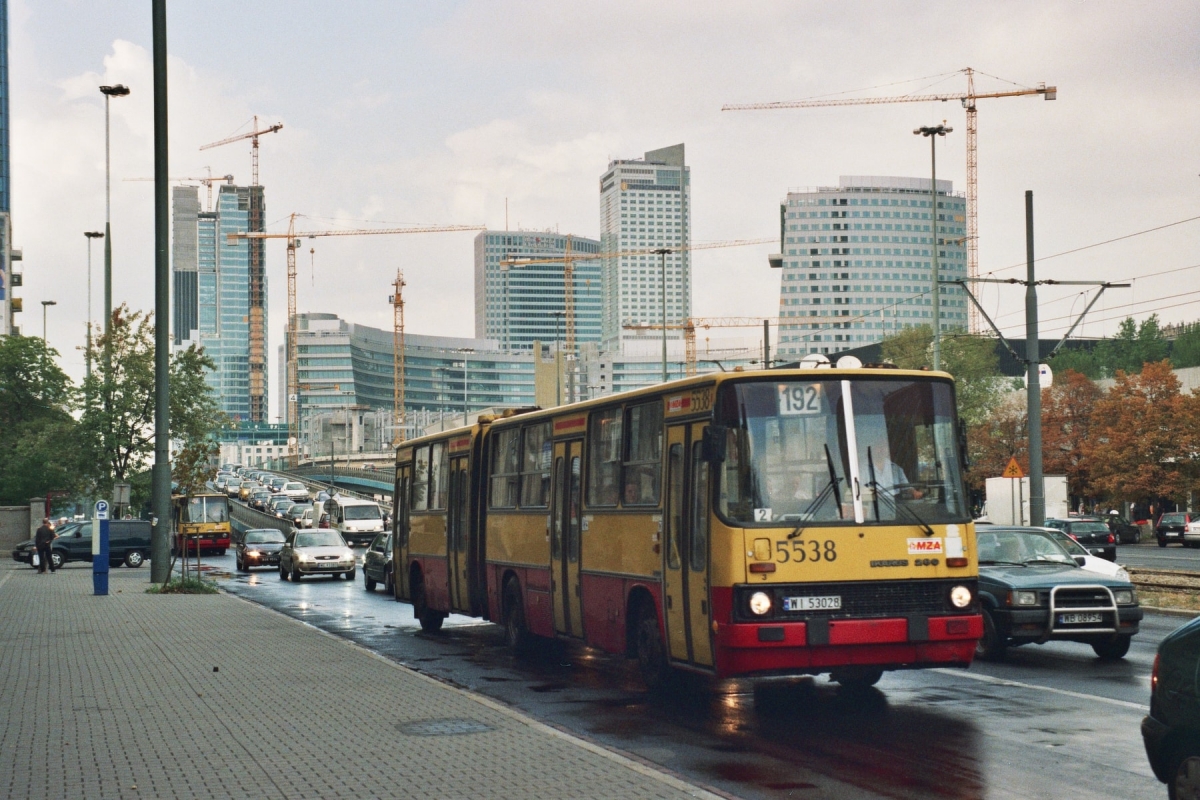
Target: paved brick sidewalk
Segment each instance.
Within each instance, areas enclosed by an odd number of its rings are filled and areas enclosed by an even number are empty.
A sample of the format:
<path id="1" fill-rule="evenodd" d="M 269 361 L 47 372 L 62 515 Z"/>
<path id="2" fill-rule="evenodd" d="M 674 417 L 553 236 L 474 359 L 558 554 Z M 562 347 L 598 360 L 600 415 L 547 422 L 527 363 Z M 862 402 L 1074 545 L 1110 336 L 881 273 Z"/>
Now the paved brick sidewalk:
<path id="1" fill-rule="evenodd" d="M 11 562 L 0 567 L 0 798 L 310 798 L 426 797 L 431 798 L 663 798 L 714 797 L 673 777 L 543 725 L 491 701 L 439 683 L 295 621 L 230 596 L 146 596 L 148 569 L 112 571 L 110 597 L 92 596 L 90 565 L 74 565 L 47 576 Z"/>

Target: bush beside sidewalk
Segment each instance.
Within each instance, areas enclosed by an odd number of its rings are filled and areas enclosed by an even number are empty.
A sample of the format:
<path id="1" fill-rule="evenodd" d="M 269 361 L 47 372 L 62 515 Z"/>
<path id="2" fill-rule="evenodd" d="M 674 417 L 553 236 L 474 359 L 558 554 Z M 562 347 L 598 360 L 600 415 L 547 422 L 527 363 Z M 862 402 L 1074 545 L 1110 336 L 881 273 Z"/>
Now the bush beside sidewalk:
<path id="1" fill-rule="evenodd" d="M 22 565 L 7 564 L 0 569 L 0 796 L 39 798 L 241 798 L 370 797 L 490 798 L 536 797 L 654 798 L 717 797 L 673 776 L 554 729 L 482 697 L 437 682 L 337 638 L 230 595 L 148 595 L 146 571 L 112 571 L 109 597 L 92 596 L 90 569 L 69 568 L 44 576 Z"/>

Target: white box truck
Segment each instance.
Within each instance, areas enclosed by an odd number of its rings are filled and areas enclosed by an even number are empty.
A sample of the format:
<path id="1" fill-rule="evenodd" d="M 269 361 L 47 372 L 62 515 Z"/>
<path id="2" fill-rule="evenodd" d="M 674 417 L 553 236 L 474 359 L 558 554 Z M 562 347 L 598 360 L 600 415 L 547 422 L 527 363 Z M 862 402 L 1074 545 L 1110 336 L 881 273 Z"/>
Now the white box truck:
<path id="1" fill-rule="evenodd" d="M 1030 478 L 986 478 L 986 517 L 991 523 L 1001 525 L 1030 525 Z M 1048 476 L 1043 479 L 1045 502 L 1045 519 L 1066 518 L 1069 513 L 1069 496 L 1066 476 Z"/>

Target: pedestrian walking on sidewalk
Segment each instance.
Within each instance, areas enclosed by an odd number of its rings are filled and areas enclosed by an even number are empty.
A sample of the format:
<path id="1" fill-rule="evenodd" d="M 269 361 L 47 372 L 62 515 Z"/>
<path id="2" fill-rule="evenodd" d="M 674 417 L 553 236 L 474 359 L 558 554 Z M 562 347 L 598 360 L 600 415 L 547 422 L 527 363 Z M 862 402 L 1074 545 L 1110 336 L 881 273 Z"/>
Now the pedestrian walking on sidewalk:
<path id="1" fill-rule="evenodd" d="M 39 561 L 38 569 L 39 573 L 46 573 L 48 568 L 51 573 L 55 571 L 51 557 L 53 540 L 58 538 L 48 517 L 44 518 L 42 524 L 35 533 L 35 544 Z"/>

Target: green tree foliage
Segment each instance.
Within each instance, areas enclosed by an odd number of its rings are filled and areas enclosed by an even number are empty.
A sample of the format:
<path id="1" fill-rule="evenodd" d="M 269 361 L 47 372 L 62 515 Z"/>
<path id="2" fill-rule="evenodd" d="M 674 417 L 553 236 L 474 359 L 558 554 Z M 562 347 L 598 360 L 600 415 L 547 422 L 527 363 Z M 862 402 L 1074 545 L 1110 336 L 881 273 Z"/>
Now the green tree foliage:
<path id="1" fill-rule="evenodd" d="M 961 333 L 945 335 L 942 341 L 942 368 L 955 377 L 960 417 L 971 427 L 983 423 L 1007 387 L 1007 381 L 999 375 L 995 339 Z M 903 369 L 918 369 L 932 365 L 932 329 L 928 326 L 915 326 L 905 330 L 881 343 L 883 358 Z"/>
<path id="2" fill-rule="evenodd" d="M 1173 367 L 1178 368 L 1200 366 L 1200 323 L 1191 323 L 1186 325 L 1172 344 L 1170 357 Z"/>
<path id="3" fill-rule="evenodd" d="M 75 420 L 71 416 L 75 395 L 74 385 L 56 362 L 58 353 L 36 337 L 9 336 L 0 338 L 0 454 L 0 504 L 24 504 L 33 496 L 44 496 L 47 491 L 69 491 L 79 486 L 79 467 Z"/>
<path id="4" fill-rule="evenodd" d="M 84 385 L 84 410 L 81 422 L 82 437 L 99 495 L 108 494 L 114 481 L 126 480 L 133 484 L 134 506 L 149 487 L 148 471 L 154 451 L 154 329 L 152 316 L 130 311 L 124 304 L 114 312 L 110 333 L 93 340 L 92 361 L 98 366 Z M 194 491 L 216 472 L 211 462 L 217 448 L 212 438 L 225 422 L 204 379 L 204 371 L 214 369 L 214 363 L 194 347 L 171 356 L 170 409 L 172 442 L 179 447 L 172 477 Z M 104 349 L 111 342 L 112 357 L 111 372 L 104 362 Z"/>

